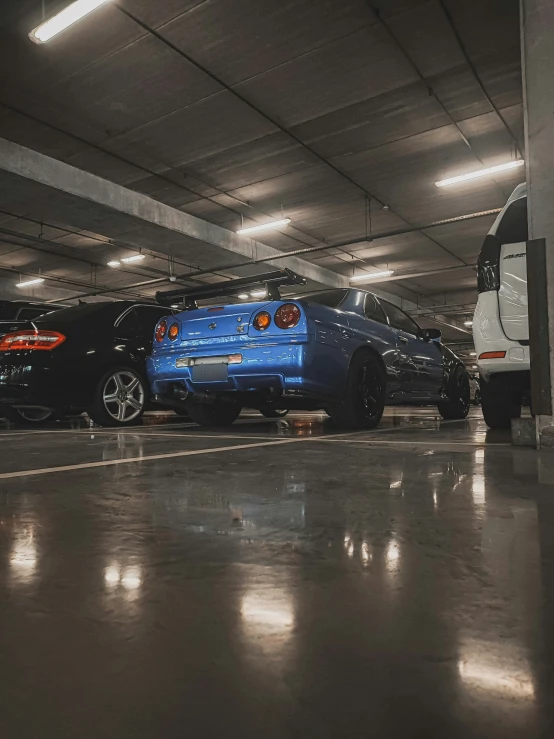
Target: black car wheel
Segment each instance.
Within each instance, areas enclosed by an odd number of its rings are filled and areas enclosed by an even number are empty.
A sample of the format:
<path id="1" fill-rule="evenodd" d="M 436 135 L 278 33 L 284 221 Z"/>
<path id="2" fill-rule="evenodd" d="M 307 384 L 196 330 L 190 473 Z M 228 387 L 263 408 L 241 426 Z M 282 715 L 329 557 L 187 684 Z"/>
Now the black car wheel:
<path id="1" fill-rule="evenodd" d="M 113 427 L 130 425 L 138 422 L 144 413 L 146 397 L 145 382 L 135 369 L 127 367 L 117 367 L 108 371 L 101 379 L 96 387 L 93 404 L 87 411 L 91 419 L 99 425 Z"/>
<path id="2" fill-rule="evenodd" d="M 187 407 L 191 420 L 203 427 L 224 427 L 232 425 L 239 415 L 242 409 L 241 406 L 233 402 L 229 402 L 209 404 L 203 403 L 191 402 Z"/>
<path id="3" fill-rule="evenodd" d="M 510 377 L 500 375 L 488 381 L 482 380 L 480 384 L 482 412 L 487 426 L 492 429 L 509 429 L 511 425 L 511 420 L 521 416 L 522 400 L 522 394 L 520 389 Z"/>
<path id="4" fill-rule="evenodd" d="M 289 409 L 266 408 L 260 408 L 260 413 L 265 417 L 269 419 L 281 418 L 286 416 L 289 412 Z"/>
<path id="5" fill-rule="evenodd" d="M 37 408 L 5 408 L 0 415 L 2 415 L 14 424 L 31 426 L 38 425 L 59 420 L 63 415 L 60 411 Z"/>
<path id="6" fill-rule="evenodd" d="M 438 410 L 443 419 L 448 420 L 464 419 L 468 414 L 470 406 L 470 378 L 465 368 L 458 366 L 450 378 L 447 389 L 447 399 L 438 403 Z"/>
<path id="7" fill-rule="evenodd" d="M 344 428 L 372 429 L 379 424 L 384 410 L 386 394 L 386 382 L 384 370 L 376 357 L 367 355 L 358 355 L 353 358 L 349 370 L 345 396 L 342 402 L 328 404 L 328 412 L 335 424 Z"/>

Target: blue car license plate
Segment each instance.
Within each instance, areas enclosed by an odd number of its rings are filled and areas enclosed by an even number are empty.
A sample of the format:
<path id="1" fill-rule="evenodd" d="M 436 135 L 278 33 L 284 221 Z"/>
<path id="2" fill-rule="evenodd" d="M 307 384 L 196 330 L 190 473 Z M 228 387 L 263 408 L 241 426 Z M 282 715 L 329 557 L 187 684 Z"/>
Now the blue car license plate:
<path id="1" fill-rule="evenodd" d="M 228 365 L 223 363 L 219 364 L 202 364 L 194 365 L 191 369 L 191 378 L 193 382 L 205 382 L 226 381 L 228 378 Z"/>

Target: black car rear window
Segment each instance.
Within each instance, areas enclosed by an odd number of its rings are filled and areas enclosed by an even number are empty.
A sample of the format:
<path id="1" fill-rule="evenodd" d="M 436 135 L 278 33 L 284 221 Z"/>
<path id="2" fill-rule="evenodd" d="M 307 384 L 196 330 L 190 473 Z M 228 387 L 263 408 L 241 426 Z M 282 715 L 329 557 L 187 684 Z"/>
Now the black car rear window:
<path id="1" fill-rule="evenodd" d="M 334 308 L 337 308 L 343 301 L 348 291 L 347 289 L 335 289 L 312 294 L 304 297 L 303 299 L 310 303 L 315 303 Z"/>
<path id="2" fill-rule="evenodd" d="M 125 303 L 115 303 L 99 302 L 97 303 L 92 303 L 61 309 L 47 315 L 42 316 L 34 321 L 38 323 L 56 321 L 56 323 L 70 323 L 88 318 L 104 312 L 113 312 L 114 318 L 125 310 Z"/>

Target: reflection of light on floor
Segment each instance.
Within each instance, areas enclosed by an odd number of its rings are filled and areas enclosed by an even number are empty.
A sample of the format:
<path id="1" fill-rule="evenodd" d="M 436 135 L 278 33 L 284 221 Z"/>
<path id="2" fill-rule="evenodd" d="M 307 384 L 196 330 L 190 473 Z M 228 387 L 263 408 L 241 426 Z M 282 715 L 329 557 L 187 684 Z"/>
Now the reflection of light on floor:
<path id="1" fill-rule="evenodd" d="M 486 656 L 479 655 L 478 657 L 458 662 L 458 672 L 464 683 L 471 687 L 492 692 L 506 697 L 526 700 L 534 697 L 534 684 L 528 671 L 521 672 L 506 670 L 486 662 Z"/>
<path id="2" fill-rule="evenodd" d="M 104 573 L 104 578 L 107 585 L 113 586 L 119 583 L 121 577 L 120 570 L 119 566 L 114 565 L 107 568 Z"/>
<path id="3" fill-rule="evenodd" d="M 256 630 L 266 631 L 268 629 L 280 632 L 287 632 L 292 628 L 294 621 L 294 614 L 290 596 L 283 590 L 272 590 L 265 592 L 247 592 L 243 598 L 241 605 L 241 615 L 246 624 Z"/>
<path id="4" fill-rule="evenodd" d="M 142 583 L 141 568 L 137 566 L 131 566 L 124 569 L 121 569 L 119 565 L 115 564 L 106 568 L 104 575 L 105 584 L 109 587 L 115 587 L 120 583 L 127 590 L 131 590 L 138 589 Z"/>
<path id="5" fill-rule="evenodd" d="M 438 499 L 437 494 L 435 491 L 433 494 L 433 500 L 434 508 L 436 509 L 438 505 Z"/>
<path id="6" fill-rule="evenodd" d="M 121 582 L 124 588 L 128 590 L 136 589 L 140 587 L 142 583 L 141 571 L 140 567 L 128 567 L 125 571 L 121 579 Z"/>
<path id="7" fill-rule="evenodd" d="M 399 488 L 402 486 L 402 480 L 400 480 L 390 483 L 389 487 L 390 489 Z"/>
<path id="8" fill-rule="evenodd" d="M 362 541 L 361 550 L 360 555 L 363 563 L 366 565 L 371 561 L 372 557 L 369 547 L 368 543 L 366 541 Z"/>
<path id="9" fill-rule="evenodd" d="M 477 449 L 474 454 L 474 458 L 477 463 L 481 462 L 484 460 L 484 456 L 485 452 L 484 449 Z"/>
<path id="10" fill-rule="evenodd" d="M 14 541 L 10 557 L 10 566 L 19 579 L 26 579 L 34 573 L 37 563 L 37 549 L 32 530 L 29 530 L 26 534 L 18 536 Z"/>
<path id="11" fill-rule="evenodd" d="M 400 553 L 398 545 L 395 540 L 391 540 L 388 545 L 385 556 L 387 565 L 389 569 L 395 569 L 399 559 Z"/>
<path id="12" fill-rule="evenodd" d="M 485 480 L 483 474 L 474 474 L 472 481 L 472 493 L 473 501 L 475 505 L 483 505 L 485 502 Z"/>

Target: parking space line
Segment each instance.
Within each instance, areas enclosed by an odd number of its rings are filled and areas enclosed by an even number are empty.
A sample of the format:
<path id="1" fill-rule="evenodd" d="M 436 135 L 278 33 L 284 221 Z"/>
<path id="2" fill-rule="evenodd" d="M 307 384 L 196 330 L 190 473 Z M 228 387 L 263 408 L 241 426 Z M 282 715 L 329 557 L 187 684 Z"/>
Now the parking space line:
<path id="1" fill-rule="evenodd" d="M 393 440 L 387 440 L 369 439 L 365 440 L 349 439 L 332 439 L 324 437 L 311 438 L 313 441 L 334 442 L 358 444 L 381 445 L 421 445 L 429 447 L 442 446 L 456 446 L 487 447 L 511 446 L 511 442 L 462 441 L 464 440 L 438 441 L 429 440 L 423 441 Z"/>
<path id="2" fill-rule="evenodd" d="M 298 437 L 279 440 L 263 441 L 256 443 L 207 448 L 198 450 L 191 450 L 117 459 L 44 468 L 18 471 L 6 473 L 0 473 L 0 479 L 5 479 L 43 475 L 53 473 L 97 468 L 164 459 L 220 453 L 235 450 L 242 450 L 255 448 L 313 441 L 314 437 Z M 339 434 L 336 436 L 343 436 L 347 434 Z"/>
<path id="3" fill-rule="evenodd" d="M 289 439 L 269 442 L 265 441 L 257 443 L 208 448 L 197 450 L 192 450 L 135 457 L 77 464 L 38 469 L 26 470 L 0 474 L 0 479 L 34 476 L 63 472 L 97 468 L 165 459 L 211 454 L 262 447 L 295 443 L 310 440 L 306 437 L 299 439 Z"/>

